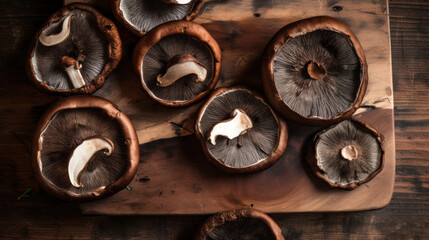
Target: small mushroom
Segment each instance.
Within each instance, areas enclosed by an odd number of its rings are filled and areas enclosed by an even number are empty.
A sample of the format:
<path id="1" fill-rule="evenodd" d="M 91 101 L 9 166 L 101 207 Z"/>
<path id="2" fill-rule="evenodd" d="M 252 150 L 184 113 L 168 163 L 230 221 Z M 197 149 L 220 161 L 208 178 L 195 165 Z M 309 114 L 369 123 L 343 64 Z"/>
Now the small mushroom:
<path id="1" fill-rule="evenodd" d="M 367 88 L 368 76 L 367 64 L 363 50 L 358 40 L 349 28 L 340 20 L 326 16 L 305 19 L 289 24 L 278 31 L 265 48 L 262 67 L 262 74 L 265 93 L 272 106 L 285 117 L 302 124 L 321 126 L 331 125 L 351 117 L 361 104 Z"/>
<path id="2" fill-rule="evenodd" d="M 167 70 L 164 75 L 160 74 L 157 77 L 157 85 L 163 87 L 169 86 L 185 76 L 192 74 L 195 74 L 197 77 L 194 82 L 202 82 L 206 79 L 207 75 L 207 71 L 203 64 L 200 63 L 196 58 L 189 54 L 179 54 L 170 59 L 167 66 Z"/>
<path id="3" fill-rule="evenodd" d="M 113 152 L 114 146 L 113 142 L 109 139 L 105 137 L 99 136 L 93 136 L 83 140 L 83 142 L 74 149 L 71 155 L 68 166 L 68 172 L 70 181 L 73 186 L 79 188 L 83 186 L 80 180 L 80 177 L 87 167 L 91 159 L 93 158 L 94 154 L 101 150 L 108 150 L 103 153 L 109 157 Z"/>
<path id="4" fill-rule="evenodd" d="M 234 210 L 218 213 L 208 218 L 200 227 L 195 237 L 195 240 L 248 240 L 252 239 L 269 240 L 284 240 L 281 229 L 273 219 L 264 213 L 253 209 L 241 209 L 239 210 Z"/>
<path id="5" fill-rule="evenodd" d="M 227 138 L 231 140 L 237 137 L 246 133 L 249 129 L 253 127 L 252 121 L 249 117 L 243 110 L 239 109 L 234 109 L 231 114 L 231 118 L 220 122 L 213 126 L 212 130 L 209 132 L 208 137 L 209 140 L 212 145 L 216 145 L 216 139 L 219 135 Z"/>
<path id="6" fill-rule="evenodd" d="M 314 143 L 311 147 L 307 160 L 316 175 L 328 183 L 331 187 L 352 190 L 361 184 L 369 181 L 377 175 L 382 169 L 384 152 L 382 146 L 382 137 L 377 131 L 366 124 L 353 119 L 344 121 L 327 129 L 322 131 L 315 136 Z"/>
<path id="7" fill-rule="evenodd" d="M 120 39 L 119 34 L 113 22 L 103 16 L 96 10 L 89 6 L 82 4 L 72 4 L 66 6 L 51 16 L 45 25 L 36 35 L 30 47 L 30 53 L 27 63 L 27 72 L 32 82 L 39 88 L 49 93 L 68 95 L 73 94 L 91 94 L 103 86 L 105 80 L 116 67 L 121 59 L 122 51 L 122 43 Z"/>
<path id="8" fill-rule="evenodd" d="M 84 201 L 98 199 L 111 195 L 124 188 L 131 182 L 137 170 L 139 159 L 139 148 L 136 134 L 133 125 L 126 115 L 118 110 L 113 104 L 102 98 L 91 96 L 74 96 L 61 100 L 48 109 L 39 121 L 33 141 L 33 168 L 36 178 L 45 191 L 52 195 L 66 200 L 77 201 Z"/>
<path id="9" fill-rule="evenodd" d="M 141 82 L 143 89 L 148 96 L 155 101 L 166 106 L 177 107 L 187 106 L 199 100 L 209 93 L 215 86 L 219 78 L 221 63 L 221 52 L 219 46 L 211 36 L 201 25 L 188 21 L 181 20 L 165 23 L 153 29 L 142 38 L 134 49 L 133 58 L 133 67 Z"/>
<path id="10" fill-rule="evenodd" d="M 234 87 L 230 88 L 222 88 L 216 89 L 212 95 L 202 107 L 199 111 L 195 126 L 195 132 L 201 143 L 204 153 L 212 164 L 220 170 L 231 173 L 245 173 L 261 171 L 271 166 L 282 156 L 285 151 L 288 137 L 286 124 L 282 119 L 278 118 L 274 112 L 260 95 L 248 89 L 241 87 Z"/>
<path id="11" fill-rule="evenodd" d="M 203 4 L 204 0 L 113 0 L 112 5 L 112 11 L 117 20 L 123 25 L 132 33 L 137 36 L 142 36 L 153 28 L 166 22 L 178 20 L 193 20 L 199 12 Z"/>

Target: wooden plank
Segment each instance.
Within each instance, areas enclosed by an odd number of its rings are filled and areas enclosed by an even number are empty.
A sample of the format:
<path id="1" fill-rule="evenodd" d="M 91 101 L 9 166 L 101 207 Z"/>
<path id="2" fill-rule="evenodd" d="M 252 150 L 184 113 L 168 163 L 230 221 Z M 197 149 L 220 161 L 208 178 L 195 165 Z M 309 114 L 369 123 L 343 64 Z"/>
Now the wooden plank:
<path id="1" fill-rule="evenodd" d="M 363 46 L 369 65 L 369 80 L 368 91 L 364 99 L 363 106 L 356 114 L 377 126 L 386 137 L 386 166 L 382 173 L 369 183 L 352 192 L 324 189 L 306 170 L 306 166 L 301 163 L 304 140 L 316 130 L 298 126 L 296 128 L 308 130 L 292 132 L 285 157 L 272 168 L 257 174 L 242 176 L 232 176 L 223 174 L 212 168 L 201 154 L 200 147 L 194 136 L 155 142 L 155 140 L 191 135 L 195 113 L 201 103 L 186 108 L 176 109 L 165 108 L 154 104 L 141 92 L 138 79 L 133 75 L 129 60 L 132 48 L 128 48 L 119 68 L 96 95 L 104 97 L 112 101 L 131 118 L 136 127 L 143 153 L 138 175 L 130 186 L 134 191 L 123 191 L 108 199 L 81 205 L 83 212 L 87 214 L 193 214 L 212 213 L 228 209 L 252 206 L 266 212 L 351 211 L 381 208 L 388 204 L 393 193 L 394 171 L 393 101 L 387 6 L 385 1 L 329 2 L 312 0 L 300 1 L 248 1 L 208 2 L 197 19 L 217 40 L 222 50 L 223 60 L 221 77 L 218 86 L 227 86 L 235 84 L 245 84 L 262 92 L 260 76 L 260 57 L 266 44 L 278 29 L 287 24 L 302 18 L 318 15 L 330 15 L 339 18 L 348 24 L 355 33 Z M 379 126 L 380 119 L 387 121 Z M 289 184 L 299 182 L 298 186 Z M 145 177 L 151 180 L 146 182 Z M 367 112 L 372 109 L 379 110 Z"/>

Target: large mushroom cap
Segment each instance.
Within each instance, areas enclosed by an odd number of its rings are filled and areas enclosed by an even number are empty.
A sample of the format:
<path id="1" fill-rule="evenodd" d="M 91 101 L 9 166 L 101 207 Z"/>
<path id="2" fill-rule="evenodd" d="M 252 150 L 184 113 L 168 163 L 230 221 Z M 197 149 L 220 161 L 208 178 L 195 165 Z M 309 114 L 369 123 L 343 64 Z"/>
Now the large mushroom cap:
<path id="1" fill-rule="evenodd" d="M 279 30 L 267 46 L 265 50 L 262 70 L 264 81 L 264 88 L 267 96 L 273 107 L 286 117 L 303 124 L 318 125 L 329 125 L 350 117 L 360 105 L 365 93 L 368 79 L 367 72 L 367 63 L 361 45 L 350 29 L 343 22 L 331 17 L 314 17 L 292 23 Z"/>
<path id="2" fill-rule="evenodd" d="M 153 100 L 164 105 L 171 106 L 185 106 L 193 103 L 208 94 L 215 86 L 219 78 L 221 62 L 221 52 L 217 43 L 203 27 L 195 23 L 188 21 L 172 21 L 159 26 L 153 29 L 141 39 L 134 50 L 133 59 L 134 70 L 140 79 L 144 90 Z"/>
<path id="3" fill-rule="evenodd" d="M 216 90 L 208 100 L 201 108 L 198 115 L 195 126 L 196 134 L 200 140 L 204 151 L 211 163 L 221 170 L 228 172 L 235 173 L 256 172 L 267 168 L 274 164 L 281 156 L 285 151 L 288 137 L 286 123 L 276 115 L 260 95 L 248 89 L 240 87 L 234 87 L 232 88 L 220 88 Z"/>
<path id="4" fill-rule="evenodd" d="M 316 175 L 325 181 L 331 186 L 351 190 L 361 184 L 369 181 L 374 177 L 382 170 L 383 164 L 382 136 L 369 126 L 356 120 L 346 120 L 325 130 L 317 134 L 314 141 L 314 145 L 307 159 L 309 163 Z"/>
<path id="5" fill-rule="evenodd" d="M 137 36 L 141 36 L 153 28 L 166 22 L 177 20 L 193 20 L 199 12 L 203 4 L 203 0 L 181 0 L 177 1 L 173 0 L 112 0 L 112 9 L 113 13 L 119 22 L 120 22 L 130 31 Z"/>
<path id="6" fill-rule="evenodd" d="M 63 94 L 91 94 L 104 85 L 105 80 L 116 67 L 121 59 L 122 49 L 122 43 L 116 28 L 113 22 L 103 16 L 96 10 L 86 5 L 80 4 L 71 4 L 63 8 L 51 16 L 43 28 L 37 33 L 33 42 L 30 47 L 30 55 L 27 64 L 28 74 L 33 83 L 41 89 L 50 93 Z"/>
<path id="7" fill-rule="evenodd" d="M 270 240 L 284 240 L 280 227 L 276 224 L 274 220 L 267 215 L 259 211 L 251 209 L 243 209 L 239 210 L 235 210 L 222 212 L 212 216 L 205 221 L 200 228 L 194 240 Z"/>
<path id="8" fill-rule="evenodd" d="M 129 118 L 108 101 L 98 97 L 86 96 L 76 96 L 61 100 L 51 107 L 42 117 L 37 127 L 33 143 L 33 169 L 37 179 L 43 188 L 49 193 L 57 197 L 68 200 L 91 200 L 108 196 L 124 188 L 130 183 L 136 172 L 139 158 L 138 142 L 134 128 Z"/>

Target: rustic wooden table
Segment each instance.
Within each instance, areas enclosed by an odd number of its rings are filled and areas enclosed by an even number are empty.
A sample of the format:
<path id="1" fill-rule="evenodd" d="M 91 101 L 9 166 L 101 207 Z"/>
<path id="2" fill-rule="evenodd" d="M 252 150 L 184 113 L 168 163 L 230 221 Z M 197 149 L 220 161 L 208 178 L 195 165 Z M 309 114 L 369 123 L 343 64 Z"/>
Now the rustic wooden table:
<path id="1" fill-rule="evenodd" d="M 190 239 L 197 227 L 208 216 L 125 216 L 121 217 L 95 216 L 82 216 L 77 205 L 53 199 L 40 190 L 32 175 L 30 160 L 31 139 L 35 126 L 44 109 L 59 98 L 41 93 L 30 84 L 24 71 L 24 63 L 28 43 L 36 31 L 51 13 L 61 7 L 62 1 L 37 1 L 33 0 L 13 1 L 0 0 L 0 8 L 3 12 L 0 17 L 0 70 L 1 74 L 0 101 L 0 166 L 1 172 L 0 197 L 0 238 L 11 239 L 27 238 L 40 239 L 118 239 Z M 396 138 L 396 178 L 393 197 L 390 204 L 382 210 L 364 212 L 332 213 L 278 214 L 271 215 L 281 226 L 286 239 L 429 239 L 429 166 L 428 162 L 429 134 L 429 71 L 427 67 L 429 60 L 429 3 L 424 0 L 404 1 L 390 1 L 389 6 L 394 87 Z M 340 1 L 329 1 L 333 6 L 338 5 Z"/>

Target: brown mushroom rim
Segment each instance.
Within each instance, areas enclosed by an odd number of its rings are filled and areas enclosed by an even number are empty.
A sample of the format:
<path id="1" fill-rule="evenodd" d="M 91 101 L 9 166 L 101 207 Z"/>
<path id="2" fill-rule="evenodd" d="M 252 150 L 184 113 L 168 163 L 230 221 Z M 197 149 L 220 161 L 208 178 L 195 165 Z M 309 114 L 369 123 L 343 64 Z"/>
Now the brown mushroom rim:
<path id="1" fill-rule="evenodd" d="M 238 219 L 247 218 L 257 219 L 262 221 L 271 231 L 276 240 L 284 240 L 281 229 L 275 221 L 270 217 L 266 214 L 260 211 L 253 209 L 240 209 L 238 210 L 233 210 L 229 211 L 221 212 L 210 217 L 204 221 L 199 230 L 196 236 L 195 240 L 205 240 L 216 227 L 223 225 L 227 222 L 231 222 Z"/>
<path id="2" fill-rule="evenodd" d="M 72 94 L 91 94 L 103 86 L 106 79 L 117 66 L 121 60 L 122 54 L 122 42 L 116 27 L 112 21 L 105 17 L 97 10 L 85 4 L 69 4 L 53 14 L 36 34 L 30 45 L 28 58 L 27 61 L 27 72 L 31 81 L 40 89 L 47 92 L 65 95 Z M 99 28 L 106 38 L 108 42 L 108 60 L 98 76 L 94 78 L 91 82 L 77 89 L 55 89 L 50 87 L 49 85 L 38 79 L 33 64 L 33 60 L 37 44 L 41 33 L 54 22 L 57 22 L 74 10 L 81 10 L 87 12 L 93 16 Z"/>
<path id="3" fill-rule="evenodd" d="M 147 33 L 138 43 L 134 50 L 133 57 L 133 63 L 134 70 L 141 82 L 143 88 L 150 98 L 164 105 L 175 107 L 180 106 L 187 106 L 199 100 L 210 92 L 214 88 L 218 81 L 220 75 L 221 61 L 221 50 L 215 39 L 200 25 L 190 21 L 180 20 L 178 21 L 173 21 L 165 23 L 156 27 Z M 214 61 L 214 75 L 212 81 L 205 91 L 200 93 L 192 99 L 185 101 L 168 101 L 159 98 L 153 94 L 144 81 L 142 69 L 143 59 L 150 48 L 163 38 L 169 36 L 176 34 L 184 34 L 195 38 L 206 44 L 212 52 Z"/>
<path id="4" fill-rule="evenodd" d="M 46 191 L 54 196 L 68 200 L 88 200 L 105 197 L 111 195 L 127 186 L 132 180 L 136 173 L 139 161 L 139 148 L 137 136 L 133 125 L 129 118 L 115 107 L 112 103 L 102 98 L 94 96 L 74 96 L 62 99 L 50 107 L 42 116 L 36 128 L 33 140 L 32 153 L 33 170 L 37 180 Z M 117 120 L 119 124 L 126 142 L 127 150 L 127 157 L 129 161 L 127 168 L 123 175 L 114 182 L 104 187 L 99 188 L 92 193 L 78 195 L 57 187 L 52 184 L 49 180 L 44 177 L 41 171 L 41 157 L 43 137 L 43 133 L 57 113 L 63 110 L 70 109 L 78 109 L 81 108 L 95 108 L 102 109 L 110 117 Z"/>
<path id="5" fill-rule="evenodd" d="M 351 190 L 364 183 L 368 182 L 374 178 L 379 172 L 381 172 L 384 166 L 384 137 L 378 131 L 367 124 L 356 119 L 349 119 L 353 123 L 358 125 L 358 127 L 370 134 L 376 139 L 380 147 L 380 164 L 379 168 L 372 173 L 365 179 L 361 181 L 357 182 L 353 182 L 346 185 L 341 184 L 337 184 L 330 181 L 325 174 L 325 172 L 320 168 L 319 163 L 319 159 L 315 150 L 320 140 L 320 135 L 328 131 L 336 126 L 336 124 L 328 128 L 323 130 L 315 135 L 313 142 L 314 142 L 312 152 L 313 157 L 309 158 L 308 161 L 313 171 L 317 177 L 323 180 L 327 183 L 334 188 L 340 188 L 348 190 Z"/>
<path id="6" fill-rule="evenodd" d="M 294 121 L 305 120 L 311 120 L 322 121 L 317 124 L 321 124 L 326 120 L 339 120 L 350 117 L 359 107 L 366 92 L 368 79 L 367 62 L 362 47 L 358 40 L 349 27 L 339 20 L 329 16 L 319 16 L 301 20 L 288 24 L 277 32 L 267 45 L 265 49 L 262 64 L 262 73 L 264 80 L 264 90 L 266 91 L 266 95 L 275 100 L 270 101 L 277 108 L 290 113 Z M 312 32 L 318 30 L 328 30 L 344 34 L 350 39 L 353 48 L 361 63 L 361 71 L 360 84 L 355 99 L 351 107 L 344 112 L 330 119 L 326 119 L 318 117 L 308 117 L 302 116 L 286 105 L 276 88 L 274 80 L 274 70 L 273 66 L 274 58 L 285 43 L 290 39 Z M 314 77 L 320 76 L 324 72 L 321 70 L 317 70 L 321 73 L 314 73 Z"/>
<path id="7" fill-rule="evenodd" d="M 142 32 L 135 27 L 126 20 L 120 6 L 122 0 L 112 0 L 111 5 L 112 3 L 112 12 L 115 18 L 129 31 L 134 35 L 140 37 L 146 34 L 146 32 Z M 191 21 L 196 18 L 196 17 L 200 11 L 203 5 L 203 3 L 207 0 L 196 0 L 194 4 L 194 6 L 191 12 L 187 14 L 183 20 L 186 20 Z"/>
<path id="8" fill-rule="evenodd" d="M 206 102 L 202 105 L 199 111 L 196 122 L 196 134 L 202 143 L 205 143 L 207 140 L 202 132 L 200 124 L 201 124 L 201 120 L 204 114 L 206 109 L 211 102 L 217 97 L 222 95 L 228 93 L 235 91 L 244 91 L 249 93 L 264 104 L 269 108 L 274 118 L 278 125 L 278 129 L 277 133 L 278 139 L 277 143 L 268 157 L 262 159 L 250 165 L 243 168 L 234 167 L 230 166 L 224 164 L 223 161 L 213 156 L 204 144 L 203 145 L 204 150 L 211 158 L 216 160 L 220 164 L 230 169 L 250 170 L 250 171 L 265 161 L 272 161 L 274 157 L 276 161 L 284 152 L 286 148 L 287 136 L 287 128 L 285 123 L 277 116 L 273 110 L 265 101 L 261 95 L 247 88 L 243 87 L 232 87 L 230 88 L 220 88 L 216 89 Z"/>

